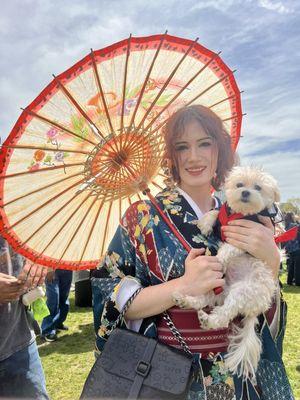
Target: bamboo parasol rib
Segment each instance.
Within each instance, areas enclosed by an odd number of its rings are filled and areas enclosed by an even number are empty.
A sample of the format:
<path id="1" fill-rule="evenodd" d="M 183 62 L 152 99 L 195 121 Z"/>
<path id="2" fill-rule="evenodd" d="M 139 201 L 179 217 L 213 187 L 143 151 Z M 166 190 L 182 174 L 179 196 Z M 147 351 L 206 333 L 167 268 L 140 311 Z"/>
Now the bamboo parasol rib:
<path id="1" fill-rule="evenodd" d="M 163 129 L 169 118 L 178 108 L 194 104 L 202 104 L 214 110 L 224 122 L 232 138 L 232 147 L 236 148 L 240 135 L 242 114 L 239 91 L 232 72 L 221 59 L 219 54 L 205 48 L 198 43 L 198 38 L 193 41 L 170 36 L 167 31 L 163 34 L 137 38 L 133 36 L 100 50 L 91 50 L 89 54 L 66 71 L 54 78 L 35 100 L 25 108 L 8 138 L 3 145 L 0 161 L 0 232 L 17 251 L 35 262 L 57 268 L 82 269 L 93 268 L 99 263 L 126 208 L 136 201 L 145 201 L 148 197 L 157 206 L 153 195 L 163 189 L 166 176 L 161 168 L 161 163 L 164 152 Z M 162 219 L 168 223 L 168 217 L 161 215 Z"/>

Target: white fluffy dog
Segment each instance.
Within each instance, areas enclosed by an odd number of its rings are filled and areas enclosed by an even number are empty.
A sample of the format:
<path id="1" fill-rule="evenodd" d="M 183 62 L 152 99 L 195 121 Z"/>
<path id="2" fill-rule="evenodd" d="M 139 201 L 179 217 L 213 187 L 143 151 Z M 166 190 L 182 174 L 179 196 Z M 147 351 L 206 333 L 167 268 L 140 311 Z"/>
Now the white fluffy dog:
<path id="1" fill-rule="evenodd" d="M 225 359 L 225 365 L 233 373 L 246 378 L 254 377 L 259 361 L 261 350 L 261 342 L 254 329 L 258 323 L 257 316 L 266 311 L 270 307 L 276 286 L 270 268 L 263 262 L 227 243 L 222 243 L 216 256 L 223 266 L 226 281 L 223 293 L 217 296 L 212 291 L 205 295 L 197 297 L 185 296 L 178 293 L 174 294 L 174 298 L 178 306 L 185 308 L 193 308 L 198 310 L 198 316 L 203 328 L 212 329 L 227 327 L 232 320 L 239 315 L 244 317 L 238 327 L 232 324 L 232 332 L 229 338 L 228 352 Z M 276 182 L 273 177 L 257 168 L 247 167 L 235 167 L 230 173 L 225 182 L 224 188 L 228 206 L 231 213 L 241 213 L 247 218 L 260 213 L 279 201 L 279 191 Z M 197 224 L 203 234 L 210 234 L 218 216 L 219 210 L 213 210 L 205 215 Z M 206 306 L 215 306 L 210 314 L 203 311 Z"/>

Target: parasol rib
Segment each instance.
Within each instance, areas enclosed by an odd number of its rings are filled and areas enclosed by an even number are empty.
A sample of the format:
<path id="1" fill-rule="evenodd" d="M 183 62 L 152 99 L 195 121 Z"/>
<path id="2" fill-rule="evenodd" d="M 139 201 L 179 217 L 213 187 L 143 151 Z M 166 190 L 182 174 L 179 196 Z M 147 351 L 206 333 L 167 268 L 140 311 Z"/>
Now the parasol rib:
<path id="1" fill-rule="evenodd" d="M 69 204 L 81 193 L 77 192 L 76 192 L 71 199 L 69 199 L 53 214 L 41 225 L 27 238 L 23 241 L 23 244 L 25 244 L 30 240 L 43 228 L 56 216 Z"/>
<path id="2" fill-rule="evenodd" d="M 46 246 L 41 252 L 41 254 L 44 253 L 51 244 L 59 234 L 65 227 L 71 219 L 76 213 L 79 209 L 91 195 L 90 196 L 90 192 L 84 199 L 76 208 L 68 218 L 59 229 L 51 239 L 49 243 Z M 76 197 L 74 196 L 72 200 Z M 60 258 L 59 262 L 61 260 Z"/>
<path id="3" fill-rule="evenodd" d="M 211 89 L 220 83 L 224 80 L 230 76 L 227 74 L 225 75 L 214 83 L 204 90 L 199 94 L 196 96 L 185 105 L 188 106 L 194 102 L 196 100 L 197 100 Z"/>
<path id="4" fill-rule="evenodd" d="M 179 91 L 168 103 L 168 104 L 164 106 L 160 112 L 151 120 L 151 124 L 150 122 L 145 129 L 148 130 L 153 124 L 160 116 L 160 115 L 166 111 L 169 107 L 187 88 L 209 65 L 218 57 L 218 54 L 214 54 L 214 56 L 202 67 L 200 69 L 181 89 Z"/>
<path id="5" fill-rule="evenodd" d="M 139 136 L 132 144 L 128 140 L 124 149 L 126 148 L 127 153 L 130 152 L 138 151 L 142 152 L 144 158 L 144 152 L 145 151 L 141 150 L 145 148 L 145 139 L 149 139 L 148 143 L 147 143 L 150 147 L 154 148 L 158 146 L 160 144 L 155 141 L 155 137 L 156 136 L 152 135 L 153 131 L 148 131 L 148 132 L 145 136 L 144 134 L 140 135 Z M 143 131 L 146 132 L 146 131 L 147 130 Z"/>
<path id="6" fill-rule="evenodd" d="M 202 71 L 214 60 L 217 58 L 220 53 L 217 53 L 219 54 L 215 54 L 193 77 L 190 80 L 168 103 L 151 121 L 145 129 L 147 131 L 159 117 L 162 113 L 166 111 L 168 108 L 179 96 L 197 76 L 199 76 Z M 195 97 L 184 106 L 187 106 L 191 104 L 200 97 L 215 86 L 220 83 L 229 76 L 227 73 L 226 75 L 207 88 Z M 163 124 L 162 123 L 159 127 L 154 130 L 149 132 L 146 136 L 147 139 L 149 135 L 155 133 L 159 129 L 161 128 Z M 164 122 L 165 123 L 168 119 L 167 117 Z M 136 142 L 135 144 L 132 146 L 136 146 Z"/>
<path id="7" fill-rule="evenodd" d="M 122 100 L 121 117 L 120 130 L 121 134 L 123 132 L 124 124 L 124 112 L 126 93 L 127 74 L 128 68 L 128 63 L 130 54 L 131 38 L 132 35 L 130 34 L 128 41 L 127 48 L 125 66 L 124 72 L 123 91 Z M 122 137 L 120 138 L 121 144 L 121 149 L 122 147 Z"/>
<path id="8" fill-rule="evenodd" d="M 5 207 L 19 200 L 31 195 L 42 191 L 43 190 L 65 181 L 76 176 L 82 175 L 82 173 L 81 172 L 62 178 L 62 179 L 46 185 L 23 195 L 11 200 L 6 203 L 3 204 L 3 207 Z"/>
<path id="9" fill-rule="evenodd" d="M 61 261 L 64 256 L 69 248 L 69 247 L 74 239 L 80 228 L 84 222 L 89 213 L 91 209 L 94 205 L 98 199 L 95 195 L 95 199 L 94 200 L 90 205 L 88 209 L 81 220 L 72 236 L 67 244 L 67 245 L 62 255 L 61 256 L 59 261 Z M 90 195 L 81 203 L 80 207 L 83 205 L 86 200 Z"/>
<path id="10" fill-rule="evenodd" d="M 139 129 L 143 126 L 144 122 L 151 111 L 160 97 L 179 68 L 180 66 L 184 61 L 198 40 L 198 38 L 196 38 L 196 40 L 190 44 L 189 48 L 187 50 L 181 59 L 166 80 L 163 86 L 151 104 L 151 105 L 147 110 L 144 116 L 138 126 L 137 129 Z"/>
<path id="11" fill-rule="evenodd" d="M 190 105 L 195 101 L 206 93 L 211 89 L 220 83 L 229 76 L 227 75 L 224 76 L 204 90 L 187 103 L 185 105 L 186 107 Z M 152 133 L 154 133 L 159 129 L 161 128 L 163 124 L 167 122 L 168 118 L 166 118 L 164 122 L 152 131 Z M 161 113 L 161 111 L 158 116 L 156 116 L 146 128 L 146 130 L 154 123 L 157 118 Z M 169 106 L 169 103 L 165 108 L 166 110 Z M 171 101 L 172 102 L 173 98 Z"/>
<path id="12" fill-rule="evenodd" d="M 121 221 L 122 215 L 121 199 L 121 198 L 120 196 L 119 200 L 118 205 L 119 203 L 119 221 Z"/>
<path id="13" fill-rule="evenodd" d="M 73 163 L 71 164 L 65 164 L 57 166 L 43 168 L 41 169 L 25 171 L 12 174 L 2 175 L 0 176 L 0 180 L 3 179 L 11 178 L 24 175 L 37 173 L 40 172 L 44 172 L 46 171 L 59 169 L 72 167 L 77 166 L 81 166 L 85 164 L 81 163 Z"/>
<path id="14" fill-rule="evenodd" d="M 153 68 L 156 60 L 160 51 L 167 34 L 167 30 L 164 35 L 161 37 L 159 46 L 158 47 L 154 56 L 147 74 L 140 93 L 130 122 L 129 128 L 129 132 L 131 130 L 135 119 L 136 114 L 138 109 L 145 90 L 147 83 Z"/>
<path id="15" fill-rule="evenodd" d="M 70 93 L 66 88 L 55 75 L 53 75 L 55 80 L 58 84 L 67 97 L 74 105 L 81 114 L 88 122 L 90 126 L 94 128 L 93 131 L 95 130 L 100 137 L 104 140 L 114 153 L 116 151 L 116 147 L 115 149 L 110 142 L 109 142 L 90 118 L 80 106 Z"/>
<path id="16" fill-rule="evenodd" d="M 108 211 L 107 218 L 106 222 L 105 227 L 103 238 L 102 246 L 100 255 L 104 254 L 103 253 L 104 247 L 105 247 L 106 237 L 107 233 L 108 225 L 109 220 L 112 206 L 112 202 L 111 200 Z"/>
<path id="17" fill-rule="evenodd" d="M 161 190 L 163 190 L 163 187 L 162 187 L 154 181 L 152 179 L 151 183 L 156 187 Z"/>
<path id="18" fill-rule="evenodd" d="M 103 103 L 107 119 L 110 126 L 111 132 L 115 137 L 114 127 L 113 129 L 113 127 L 108 109 L 105 98 L 103 88 L 101 83 L 100 78 L 97 67 L 95 59 L 95 55 L 92 49 L 91 50 L 91 56 L 94 73 L 96 78 L 96 82 L 98 87 L 98 91 L 100 92 L 101 99 Z"/>
<path id="19" fill-rule="evenodd" d="M 10 226 L 11 229 L 18 225 L 18 224 L 22 222 L 29 217 L 50 203 L 54 200 L 58 198 L 76 186 L 84 181 L 86 179 L 80 179 L 82 180 L 78 181 L 54 196 L 48 200 L 44 203 L 39 206 L 28 214 L 23 217 L 19 220 L 14 223 L 14 224 Z"/>
<path id="20" fill-rule="evenodd" d="M 235 95 L 231 95 L 233 96 L 230 96 L 221 100 L 216 103 L 215 103 L 212 105 L 208 106 L 208 108 L 212 108 L 222 103 L 235 97 Z"/>
<path id="21" fill-rule="evenodd" d="M 95 227 L 99 216 L 102 208 L 104 204 L 105 200 L 106 199 L 103 199 L 98 209 L 97 213 L 90 231 L 85 244 L 80 258 L 80 262 L 81 262 L 83 258 L 88 244 Z"/>
<path id="22" fill-rule="evenodd" d="M 163 177 L 165 179 L 169 178 L 168 177 L 168 176 L 161 173 L 159 173 L 156 175 Z"/>
<path id="23" fill-rule="evenodd" d="M 97 146 L 97 143 L 83 137 L 79 135 L 67 128 L 54 121 L 51 120 L 32 111 L 26 108 L 27 109 L 23 109 L 23 111 L 30 115 L 35 117 L 40 120 L 65 132 L 81 140 L 91 144 L 91 145 L 96 146 Z"/>
<path id="24" fill-rule="evenodd" d="M 236 119 L 238 118 L 238 114 L 237 113 L 231 117 L 224 119 L 221 120 L 224 122 L 231 120 Z M 242 116 L 246 115 L 247 114 L 243 113 Z"/>
<path id="25" fill-rule="evenodd" d="M 55 81 L 59 86 L 62 90 L 63 92 L 66 96 L 80 113 L 88 122 L 90 126 L 91 126 L 95 129 L 93 131 L 98 134 L 98 136 L 104 140 L 105 140 L 105 138 L 101 131 L 99 129 L 94 123 L 91 119 L 81 107 L 74 98 L 71 94 L 61 82 L 54 74 L 53 76 Z"/>
<path id="26" fill-rule="evenodd" d="M 200 97 L 215 86 L 220 83 L 229 76 L 227 73 L 226 75 L 207 88 L 199 94 L 192 99 L 192 100 L 188 102 L 185 106 L 187 106 L 191 104 Z M 168 118 L 166 118 L 160 125 L 150 132 L 153 134 L 155 133 L 167 122 Z M 146 132 L 153 123 L 155 119 L 156 121 L 156 116 L 146 128 Z M 224 122 L 230 119 L 236 118 L 236 116 L 234 116 L 228 119 L 224 119 L 223 122 Z M 150 134 L 149 132 L 146 136 L 146 139 Z M 168 106 L 164 108 L 166 108 L 170 105 L 168 103 Z M 227 100 L 225 99 L 220 102 Z"/>

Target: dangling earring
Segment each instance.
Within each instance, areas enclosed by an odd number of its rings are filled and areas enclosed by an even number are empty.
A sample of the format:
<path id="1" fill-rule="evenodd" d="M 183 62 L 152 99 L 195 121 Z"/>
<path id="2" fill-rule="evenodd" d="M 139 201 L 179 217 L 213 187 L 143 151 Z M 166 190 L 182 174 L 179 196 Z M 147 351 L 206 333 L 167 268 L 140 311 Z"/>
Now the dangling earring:
<path id="1" fill-rule="evenodd" d="M 215 190 L 217 186 L 218 188 L 218 180 L 219 182 L 217 172 L 216 170 L 211 180 L 211 185 L 212 185 Z"/>
<path id="2" fill-rule="evenodd" d="M 161 165 L 163 172 L 166 177 L 164 180 L 164 184 L 166 185 L 167 189 L 172 190 L 176 185 L 176 184 L 173 177 L 172 171 L 175 167 L 172 164 L 171 160 L 167 158 L 166 158 L 162 161 Z"/>

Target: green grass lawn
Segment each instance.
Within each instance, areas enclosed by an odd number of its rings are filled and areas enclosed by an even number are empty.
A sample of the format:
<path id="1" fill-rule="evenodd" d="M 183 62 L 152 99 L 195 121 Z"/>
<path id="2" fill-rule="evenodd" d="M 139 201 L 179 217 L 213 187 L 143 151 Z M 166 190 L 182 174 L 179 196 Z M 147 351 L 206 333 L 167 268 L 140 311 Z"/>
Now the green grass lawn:
<path id="1" fill-rule="evenodd" d="M 52 400 L 71 400 L 79 398 L 84 382 L 94 361 L 93 349 L 94 339 L 92 310 L 89 308 L 79 308 L 74 306 L 74 293 L 71 293 L 71 311 L 66 322 L 69 327 L 69 331 L 60 333 L 58 341 L 53 343 L 45 343 L 38 339 L 39 349 L 43 364 L 46 377 L 48 391 Z M 300 291 L 300 287 L 292 287 L 284 285 L 284 296 L 288 304 L 288 319 L 287 328 L 284 345 L 284 360 L 296 400 L 300 400 L 300 340 L 299 335 L 300 317 L 299 313 Z M 281 280 L 285 283 L 286 278 L 284 275 Z"/>

